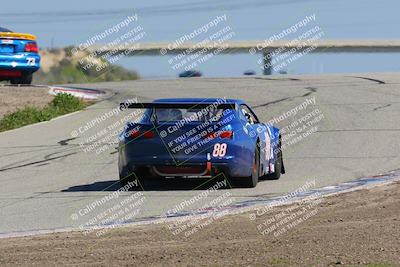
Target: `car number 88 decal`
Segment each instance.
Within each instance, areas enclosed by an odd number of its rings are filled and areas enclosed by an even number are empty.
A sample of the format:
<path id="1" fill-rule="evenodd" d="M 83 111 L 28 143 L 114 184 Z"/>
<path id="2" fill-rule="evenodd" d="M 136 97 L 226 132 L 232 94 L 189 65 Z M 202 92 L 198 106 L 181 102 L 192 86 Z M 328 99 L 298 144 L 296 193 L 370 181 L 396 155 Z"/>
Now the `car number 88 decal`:
<path id="1" fill-rule="evenodd" d="M 222 157 L 226 155 L 227 148 L 227 144 L 225 143 L 219 144 L 221 143 L 217 143 L 214 145 L 213 154 L 212 152 L 213 157 Z"/>

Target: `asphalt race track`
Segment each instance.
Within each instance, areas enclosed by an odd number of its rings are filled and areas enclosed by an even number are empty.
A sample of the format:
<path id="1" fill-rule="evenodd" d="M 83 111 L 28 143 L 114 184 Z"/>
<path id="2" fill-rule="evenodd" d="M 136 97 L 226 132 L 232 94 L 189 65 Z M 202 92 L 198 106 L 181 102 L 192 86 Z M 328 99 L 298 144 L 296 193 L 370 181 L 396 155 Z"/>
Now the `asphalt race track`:
<path id="1" fill-rule="evenodd" d="M 139 101 L 150 101 L 155 98 L 178 97 L 223 97 L 244 99 L 253 107 L 261 120 L 266 121 L 283 114 L 315 96 L 316 104 L 308 106 L 296 119 L 317 108 L 323 115 L 323 119 L 316 124 L 318 131 L 289 146 L 283 151 L 287 174 L 276 181 L 264 180 L 252 189 L 223 189 L 213 193 L 210 197 L 215 197 L 229 190 L 236 201 L 266 198 L 292 191 L 315 178 L 316 187 L 331 185 L 400 168 L 400 76 L 396 74 L 344 74 L 338 75 L 304 76 L 277 76 L 242 78 L 198 78 L 174 80 L 149 80 L 81 85 L 75 86 L 105 90 L 111 93 L 109 98 L 90 107 L 84 111 L 68 115 L 48 122 L 0 133 L 0 234 L 76 227 L 90 219 L 90 215 L 76 216 L 87 205 L 119 189 L 116 146 L 115 139 L 110 141 L 110 148 L 101 153 L 93 151 L 84 152 L 79 144 L 90 145 L 91 141 L 86 139 L 121 119 L 122 113 L 95 125 L 86 132 L 75 137 L 70 134 L 97 117 L 117 107 L 120 102 L 136 96 Z M 200 193 L 202 189 L 192 191 L 202 182 L 196 180 L 156 182 L 150 191 L 144 192 L 145 200 L 137 218 L 161 215 L 178 204 Z M 287 126 L 296 120 L 292 117 L 279 123 L 279 127 Z M 133 195 L 135 191 L 123 192 L 118 201 Z M 97 210 L 106 209 L 110 202 Z M 202 204 L 196 203 L 190 210 Z"/>

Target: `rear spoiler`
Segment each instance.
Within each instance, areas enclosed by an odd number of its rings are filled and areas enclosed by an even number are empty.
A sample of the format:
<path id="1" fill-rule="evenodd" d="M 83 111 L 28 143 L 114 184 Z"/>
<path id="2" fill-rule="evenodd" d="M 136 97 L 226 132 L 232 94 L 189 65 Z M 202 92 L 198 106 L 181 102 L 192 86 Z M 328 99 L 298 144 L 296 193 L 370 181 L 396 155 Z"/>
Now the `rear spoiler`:
<path id="1" fill-rule="evenodd" d="M 35 35 L 24 33 L 6 32 L 0 32 L 0 38 L 20 39 L 29 40 L 35 41 L 37 39 Z"/>
<path id="2" fill-rule="evenodd" d="M 155 102 L 151 103 L 120 103 L 120 108 L 121 110 L 129 108 L 134 109 L 146 109 L 159 108 L 157 109 L 164 108 L 172 108 L 193 109 L 203 109 L 207 108 L 220 109 L 236 109 L 236 104 L 234 103 L 211 103 L 195 102 L 191 103 L 187 102 Z"/>

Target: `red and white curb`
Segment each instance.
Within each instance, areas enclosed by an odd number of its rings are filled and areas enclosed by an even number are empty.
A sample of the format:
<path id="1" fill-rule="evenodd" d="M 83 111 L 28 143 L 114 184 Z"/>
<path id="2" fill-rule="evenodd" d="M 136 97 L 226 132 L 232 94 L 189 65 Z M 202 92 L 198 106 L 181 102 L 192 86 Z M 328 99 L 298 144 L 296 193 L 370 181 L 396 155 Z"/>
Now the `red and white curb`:
<path id="1" fill-rule="evenodd" d="M 75 88 L 62 87 L 56 86 L 48 86 L 49 88 L 49 93 L 53 95 L 58 95 L 56 94 L 64 93 L 72 95 L 76 97 L 85 99 L 90 100 L 97 100 L 107 94 L 103 91 L 95 89 Z"/>
<path id="2" fill-rule="evenodd" d="M 0 84 L 0 87 L 30 87 L 49 88 L 49 89 L 48 93 L 54 95 L 60 94 L 61 93 L 65 93 L 70 94 L 76 97 L 88 100 L 97 100 L 101 98 L 106 96 L 107 92 L 101 90 L 95 89 L 82 88 L 70 87 L 57 86 L 41 85 L 16 85 Z"/>

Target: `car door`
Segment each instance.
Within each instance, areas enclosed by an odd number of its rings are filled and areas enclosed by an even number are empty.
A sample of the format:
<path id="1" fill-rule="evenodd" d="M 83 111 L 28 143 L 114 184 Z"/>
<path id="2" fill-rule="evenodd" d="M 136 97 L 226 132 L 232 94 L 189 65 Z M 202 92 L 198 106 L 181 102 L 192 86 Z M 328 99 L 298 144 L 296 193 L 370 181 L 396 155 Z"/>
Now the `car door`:
<path id="1" fill-rule="evenodd" d="M 258 118 L 252 110 L 252 109 L 245 104 L 242 104 L 240 108 L 240 113 L 243 114 L 242 119 L 246 121 L 246 128 L 249 132 L 249 136 L 254 139 L 259 138 L 260 142 L 259 144 L 260 152 L 260 159 L 261 175 L 270 172 L 269 168 L 271 161 L 274 157 L 273 152 L 273 144 L 272 146 L 273 139 L 272 134 L 273 136 L 272 130 L 270 126 L 260 122 Z"/>

